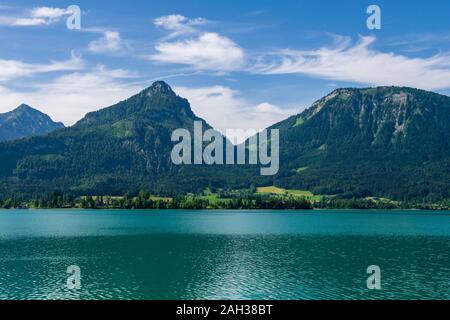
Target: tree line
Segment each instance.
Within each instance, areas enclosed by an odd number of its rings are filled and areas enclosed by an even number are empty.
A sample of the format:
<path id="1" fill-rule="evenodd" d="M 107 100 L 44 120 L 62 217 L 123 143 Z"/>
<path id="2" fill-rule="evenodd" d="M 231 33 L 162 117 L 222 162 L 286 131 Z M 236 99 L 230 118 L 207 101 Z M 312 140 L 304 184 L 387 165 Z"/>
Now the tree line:
<path id="1" fill-rule="evenodd" d="M 226 194 L 226 199 L 222 194 L 216 199 L 212 199 L 199 195 L 180 196 L 173 198 L 164 198 L 152 197 L 148 192 L 142 191 L 134 196 L 127 194 L 120 197 L 106 196 L 86 196 L 76 197 L 72 195 L 56 192 L 44 195 L 32 200 L 24 201 L 14 197 L 0 200 L 0 208 L 8 209 L 17 208 L 41 209 L 62 208 L 103 209 L 205 209 L 248 210 L 264 209 L 289 210 L 332 209 L 413 209 L 436 210 L 450 210 L 450 201 L 439 203 L 404 202 L 376 201 L 372 199 L 364 199 L 326 198 L 316 201 L 312 201 L 304 197 L 292 196 L 280 196 L 255 194 L 248 191 L 236 194 Z"/>

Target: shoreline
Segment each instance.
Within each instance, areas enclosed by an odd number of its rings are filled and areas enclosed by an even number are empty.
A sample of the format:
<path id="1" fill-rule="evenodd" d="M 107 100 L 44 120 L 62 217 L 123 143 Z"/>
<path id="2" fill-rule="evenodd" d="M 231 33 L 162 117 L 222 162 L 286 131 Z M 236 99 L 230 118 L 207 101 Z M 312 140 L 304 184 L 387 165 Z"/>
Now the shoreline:
<path id="1" fill-rule="evenodd" d="M 74 211 L 76 210 L 88 212 L 117 211 L 123 211 L 142 212 L 146 211 L 150 212 L 157 211 L 162 212 L 166 211 L 177 212 L 189 212 L 193 211 L 198 212 L 198 211 L 205 212 L 245 212 L 252 213 L 250 212 L 260 213 L 276 211 L 289 213 L 290 212 L 302 212 L 307 213 L 332 211 L 334 212 L 338 211 L 347 212 L 375 212 L 379 211 L 394 212 L 421 212 L 426 211 L 435 213 L 444 212 L 448 212 L 450 215 L 450 209 L 428 209 L 408 208 L 404 209 L 398 208 L 393 209 L 377 208 L 364 209 L 350 208 L 324 208 L 302 209 L 279 209 L 281 208 L 273 209 L 227 209 L 223 208 L 213 209 L 171 209 L 163 208 L 159 209 L 125 208 L 80 208 L 74 207 L 68 208 L 62 207 L 60 208 L 0 208 L 0 212 L 5 211 L 5 212 L 26 211 Z"/>

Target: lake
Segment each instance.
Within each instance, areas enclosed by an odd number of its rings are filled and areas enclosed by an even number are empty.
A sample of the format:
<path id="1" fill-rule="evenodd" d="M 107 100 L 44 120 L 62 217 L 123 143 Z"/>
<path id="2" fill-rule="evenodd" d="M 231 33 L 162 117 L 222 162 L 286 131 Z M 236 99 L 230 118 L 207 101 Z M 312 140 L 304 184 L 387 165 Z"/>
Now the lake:
<path id="1" fill-rule="evenodd" d="M 450 299 L 450 213 L 421 211 L 344 211 L 334 210 L 312 211 L 143 211 L 109 210 L 95 211 L 75 210 L 0 210 L 0 299 Z M 366 283 L 368 277 L 367 268 L 373 264 L 381 268 L 381 290 L 368 290 Z M 67 287 L 67 268 L 72 265 L 79 266 L 81 274 L 81 288 L 72 290 Z"/>

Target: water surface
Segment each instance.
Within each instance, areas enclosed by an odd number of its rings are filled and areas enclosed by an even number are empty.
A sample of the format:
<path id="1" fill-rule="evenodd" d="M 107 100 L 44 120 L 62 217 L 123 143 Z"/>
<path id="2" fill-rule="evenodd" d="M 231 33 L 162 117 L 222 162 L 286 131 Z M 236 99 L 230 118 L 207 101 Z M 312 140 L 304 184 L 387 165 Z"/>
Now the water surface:
<path id="1" fill-rule="evenodd" d="M 424 211 L 173 211 L 82 210 L 0 210 L 0 299 L 450 299 L 450 214 Z M 368 290 L 366 269 L 371 265 L 379 265 L 382 275 L 382 290 Z M 81 270 L 81 290 L 71 290 L 66 287 L 66 268 L 71 265 L 78 265 Z"/>

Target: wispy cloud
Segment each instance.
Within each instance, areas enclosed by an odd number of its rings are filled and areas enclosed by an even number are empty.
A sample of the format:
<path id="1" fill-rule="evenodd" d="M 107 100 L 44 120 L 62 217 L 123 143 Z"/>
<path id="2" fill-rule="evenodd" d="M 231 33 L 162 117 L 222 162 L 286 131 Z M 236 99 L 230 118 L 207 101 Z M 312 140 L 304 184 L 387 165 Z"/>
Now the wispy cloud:
<path id="1" fill-rule="evenodd" d="M 417 57 L 413 58 L 391 52 L 381 52 L 371 48 L 376 38 L 367 36 L 362 38 L 355 45 L 349 37 L 342 38 L 332 47 L 324 47 L 314 50 L 305 51 L 286 49 L 267 55 L 260 56 L 257 63 L 249 70 L 254 73 L 265 74 L 301 74 L 326 79 L 351 82 L 367 85 L 386 85 L 409 86 L 432 90 L 450 88 L 450 53 L 436 55 L 426 58 Z"/>
<path id="2" fill-rule="evenodd" d="M 47 64 L 32 64 L 17 60 L 12 60 L 0 59 L 0 82 L 5 81 L 13 80 L 19 78 L 32 76 L 38 74 L 55 72 L 68 71 L 80 70 L 84 68 L 84 63 L 82 59 L 74 54 L 72 54 L 71 58 L 67 60 L 61 61 L 51 61 Z"/>
<path id="3" fill-rule="evenodd" d="M 28 11 L 21 16 L 0 16 L 0 25 L 3 25 L 19 27 L 29 27 L 34 26 L 49 25 L 59 21 L 66 16 L 70 14 L 67 9 L 52 7 L 37 7 Z"/>
<path id="4" fill-rule="evenodd" d="M 217 72 L 226 72 L 241 69 L 244 63 L 245 57 L 244 50 L 229 38 L 214 32 L 203 32 L 193 27 L 206 23 L 207 20 L 202 18 L 190 19 L 180 15 L 171 15 L 157 18 L 153 21 L 155 25 L 169 31 L 169 36 L 158 42 L 155 47 L 156 53 L 148 57 L 152 60 L 163 63 L 169 63 L 187 65 L 198 70 L 209 70 Z"/>
<path id="5" fill-rule="evenodd" d="M 165 30 L 169 31 L 169 35 L 166 36 L 165 39 L 173 38 L 180 35 L 187 34 L 196 33 L 197 31 L 196 27 L 208 23 L 209 21 L 203 18 L 197 17 L 199 18 L 189 19 L 182 15 L 176 14 L 171 15 L 163 16 L 157 18 L 153 20 L 154 25 Z"/>

